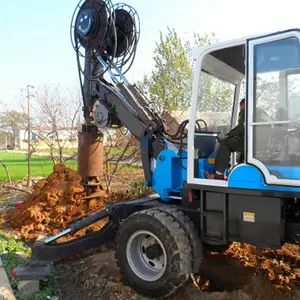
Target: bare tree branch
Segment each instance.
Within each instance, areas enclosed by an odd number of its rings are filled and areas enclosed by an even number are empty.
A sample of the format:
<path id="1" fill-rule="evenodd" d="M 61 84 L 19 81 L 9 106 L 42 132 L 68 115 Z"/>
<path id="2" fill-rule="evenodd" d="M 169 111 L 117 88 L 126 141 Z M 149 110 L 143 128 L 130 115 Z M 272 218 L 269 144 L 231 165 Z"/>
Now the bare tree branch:
<path id="1" fill-rule="evenodd" d="M 104 149 L 105 153 L 105 159 L 104 164 L 106 167 L 105 174 L 106 188 L 109 193 L 111 187 L 112 181 L 116 177 L 116 173 L 118 172 L 120 165 L 126 164 L 131 166 L 134 160 L 138 161 L 140 158 L 139 153 L 140 147 L 139 143 L 135 138 L 135 137 L 128 133 L 123 133 L 120 131 L 112 131 L 114 132 L 108 130 L 106 133 L 106 141 Z M 112 172 L 110 169 L 110 162 L 113 162 Z"/>
<path id="2" fill-rule="evenodd" d="M 12 184 L 11 177 L 7 167 L 6 166 L 2 160 L 0 160 L 0 162 L 4 168 L 7 176 L 8 181 L 10 185 Z"/>
<path id="3" fill-rule="evenodd" d="M 12 189 L 16 190 L 21 191 L 30 195 L 31 195 L 31 192 L 30 191 L 23 188 L 17 187 L 13 185 L 2 184 L 1 186 L 5 188 Z"/>
<path id="4" fill-rule="evenodd" d="M 129 183 L 125 180 L 124 180 L 117 176 L 110 174 L 108 174 L 104 175 L 108 177 L 107 181 L 108 180 L 113 180 L 108 178 L 110 177 L 114 179 L 116 179 L 122 182 L 128 186 L 131 187 L 133 187 L 133 185 Z"/>
<path id="5" fill-rule="evenodd" d="M 48 146 L 50 152 L 50 156 L 54 164 L 58 163 L 62 163 L 75 157 L 77 146 L 77 134 L 79 127 L 80 113 L 80 109 L 82 105 L 82 102 L 78 92 L 63 91 L 59 85 L 53 86 L 45 85 L 40 88 L 36 96 L 38 99 L 37 103 L 39 115 L 38 121 L 39 125 L 38 135 L 42 142 Z M 64 154 L 66 149 L 71 149 L 74 154 L 70 157 L 66 158 Z"/>

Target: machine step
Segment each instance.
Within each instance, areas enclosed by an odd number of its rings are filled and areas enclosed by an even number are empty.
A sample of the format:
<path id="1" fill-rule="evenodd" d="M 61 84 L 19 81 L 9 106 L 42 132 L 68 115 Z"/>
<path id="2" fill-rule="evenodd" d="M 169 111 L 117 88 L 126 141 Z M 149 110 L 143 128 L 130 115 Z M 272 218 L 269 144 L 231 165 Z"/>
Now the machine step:
<path id="1" fill-rule="evenodd" d="M 225 240 L 223 239 L 208 237 L 204 237 L 203 239 L 202 237 L 202 242 L 205 243 L 212 245 L 223 245 L 225 244 Z"/>
<path id="2" fill-rule="evenodd" d="M 202 214 L 204 216 L 217 216 L 222 217 L 224 216 L 223 212 L 219 211 L 203 211 Z"/>
<path id="3" fill-rule="evenodd" d="M 18 277 L 19 280 L 43 280 L 51 278 L 51 271 L 50 264 L 38 265 L 32 265 L 30 262 L 26 264 L 21 266 L 17 266 L 12 272 L 12 276 L 14 277 Z"/>

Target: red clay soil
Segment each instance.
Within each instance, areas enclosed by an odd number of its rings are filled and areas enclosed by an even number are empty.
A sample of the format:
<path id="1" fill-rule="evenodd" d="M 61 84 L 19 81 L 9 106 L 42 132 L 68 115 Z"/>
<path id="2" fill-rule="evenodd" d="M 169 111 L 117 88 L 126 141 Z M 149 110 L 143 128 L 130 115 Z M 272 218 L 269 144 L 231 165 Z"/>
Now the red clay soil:
<path id="1" fill-rule="evenodd" d="M 52 174 L 35 184 L 33 194 L 20 206 L 0 215 L 2 221 L 6 226 L 10 226 L 20 238 L 29 242 L 37 239 L 41 236 L 55 234 L 66 228 L 72 220 L 94 210 L 103 208 L 105 202 L 131 198 L 134 196 L 130 192 L 107 195 L 101 186 L 97 189 L 102 190 L 101 197 L 87 200 L 82 199 L 87 195 L 80 183 L 81 177 L 73 170 L 61 165 L 56 165 Z M 242 288 L 248 280 L 254 276 L 267 279 L 266 282 L 271 282 L 273 288 L 282 293 L 288 292 L 292 289 L 300 287 L 300 252 L 298 246 L 286 245 L 280 250 L 258 249 L 249 245 L 235 243 L 222 255 L 215 255 L 211 252 L 205 260 L 201 270 L 199 283 L 203 290 L 214 291 L 221 291 L 233 289 Z M 75 236 L 70 236 L 64 240 L 83 235 L 89 231 L 99 230 L 107 220 L 103 220 L 79 232 Z M 242 269 L 233 267 L 236 263 L 240 266 L 247 267 Z M 223 259 L 226 264 L 221 264 Z"/>
<path id="2" fill-rule="evenodd" d="M 74 218 L 79 218 L 87 213 L 104 207 L 105 201 L 117 200 L 126 197 L 130 198 L 131 195 L 121 194 L 113 194 L 108 197 L 101 186 L 97 188 L 102 193 L 101 197 L 87 200 L 83 199 L 87 194 L 80 183 L 81 179 L 77 172 L 62 165 L 56 165 L 52 174 L 36 183 L 34 187 L 34 191 L 22 205 L 1 215 L 2 223 L 11 227 L 19 237 L 26 241 L 32 241 L 37 239 L 42 236 L 55 234 L 66 228 Z M 89 231 L 99 230 L 105 224 L 106 220 L 98 222 L 79 232 L 73 236 L 69 236 L 68 239 L 82 235 Z"/>
<path id="3" fill-rule="evenodd" d="M 253 299 L 281 299 L 296 290 L 300 289 L 300 250 L 298 246 L 287 244 L 277 251 L 269 249 L 258 249 L 250 245 L 237 243 L 233 243 L 229 249 L 223 254 L 211 253 L 207 253 L 202 265 L 200 275 L 198 282 L 201 290 L 210 292 L 221 291 L 226 291 L 230 292 L 241 289 L 243 291 L 252 295 L 257 294 Z M 271 298 L 264 298 L 264 295 L 272 293 Z M 256 285 L 260 285 L 259 289 Z"/>
<path id="4" fill-rule="evenodd" d="M 258 249 L 255 247 L 249 245 L 234 243 L 225 254 L 230 257 L 235 258 L 244 266 L 252 268 L 256 275 L 268 278 L 274 287 L 278 288 L 282 292 L 287 292 L 294 288 L 300 288 L 300 251 L 299 246 L 289 244 L 285 244 L 280 250 L 262 249 Z"/>

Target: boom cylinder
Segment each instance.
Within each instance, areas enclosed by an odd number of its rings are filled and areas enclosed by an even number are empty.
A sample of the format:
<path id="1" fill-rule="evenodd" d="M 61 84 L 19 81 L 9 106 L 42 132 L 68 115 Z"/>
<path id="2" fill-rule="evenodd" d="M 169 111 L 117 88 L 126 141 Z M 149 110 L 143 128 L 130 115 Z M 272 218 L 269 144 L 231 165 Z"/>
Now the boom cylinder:
<path id="1" fill-rule="evenodd" d="M 104 147 L 103 142 L 103 135 L 98 129 L 95 125 L 82 125 L 82 130 L 78 134 L 78 171 L 82 178 L 82 184 L 85 186 L 96 186 L 100 185 L 100 178 L 102 174 L 103 168 Z"/>

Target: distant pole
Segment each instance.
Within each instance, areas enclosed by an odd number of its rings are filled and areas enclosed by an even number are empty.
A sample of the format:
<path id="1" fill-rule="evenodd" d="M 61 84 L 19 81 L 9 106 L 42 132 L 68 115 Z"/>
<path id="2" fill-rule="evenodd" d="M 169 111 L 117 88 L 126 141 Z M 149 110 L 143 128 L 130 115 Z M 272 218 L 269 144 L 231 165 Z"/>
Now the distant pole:
<path id="1" fill-rule="evenodd" d="M 31 116 L 30 103 L 31 97 L 30 88 L 34 88 L 33 86 L 29 85 L 27 85 L 27 90 L 28 108 L 28 145 L 28 155 L 27 153 L 28 161 L 28 174 L 27 187 L 31 186 L 30 185 L 31 179 L 31 144 L 30 146 L 31 138 Z"/>

